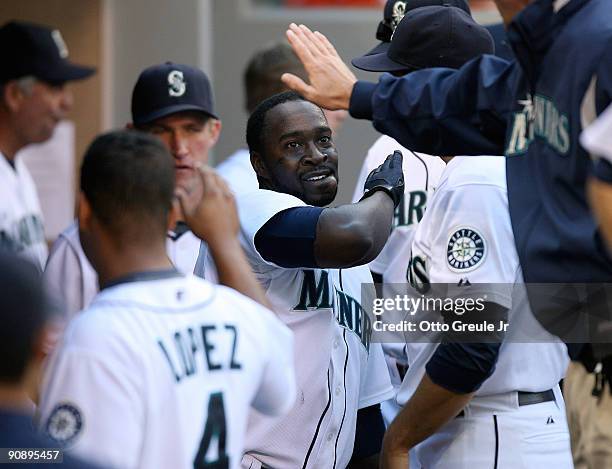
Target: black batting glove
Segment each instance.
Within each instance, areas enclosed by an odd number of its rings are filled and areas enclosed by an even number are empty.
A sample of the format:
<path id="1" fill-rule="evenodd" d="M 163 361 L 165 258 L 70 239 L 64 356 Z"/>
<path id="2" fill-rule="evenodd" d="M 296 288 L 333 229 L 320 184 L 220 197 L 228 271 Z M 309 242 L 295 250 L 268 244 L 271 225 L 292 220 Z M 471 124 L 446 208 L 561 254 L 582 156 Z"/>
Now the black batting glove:
<path id="1" fill-rule="evenodd" d="M 399 205 L 401 199 L 404 193 L 404 181 L 402 168 L 403 156 L 401 152 L 397 150 L 392 154 L 388 156 L 384 162 L 370 173 L 364 185 L 364 194 L 361 200 L 365 199 L 377 191 L 385 191 L 393 201 L 395 208 Z"/>

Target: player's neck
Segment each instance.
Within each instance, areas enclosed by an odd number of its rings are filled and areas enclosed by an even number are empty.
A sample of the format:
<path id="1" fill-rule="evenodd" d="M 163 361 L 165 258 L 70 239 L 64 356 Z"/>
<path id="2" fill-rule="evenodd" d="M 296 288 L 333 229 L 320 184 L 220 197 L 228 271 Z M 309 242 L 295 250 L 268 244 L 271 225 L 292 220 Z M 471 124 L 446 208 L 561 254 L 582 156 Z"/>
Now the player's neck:
<path id="1" fill-rule="evenodd" d="M 453 156 L 440 156 L 441 159 L 447 164 L 455 157 Z"/>
<path id="2" fill-rule="evenodd" d="M 97 268 L 98 276 L 101 289 L 106 285 L 118 279 L 135 273 L 162 270 L 174 268 L 173 264 L 168 257 L 164 244 L 153 249 L 145 247 L 133 248 L 115 252 L 105 257 L 104 261 Z"/>
<path id="3" fill-rule="evenodd" d="M 10 127 L 5 127 L 0 124 L 0 151 L 9 162 L 13 162 L 17 153 L 24 145 L 20 143 L 20 142 L 16 134 L 12 132 Z"/>

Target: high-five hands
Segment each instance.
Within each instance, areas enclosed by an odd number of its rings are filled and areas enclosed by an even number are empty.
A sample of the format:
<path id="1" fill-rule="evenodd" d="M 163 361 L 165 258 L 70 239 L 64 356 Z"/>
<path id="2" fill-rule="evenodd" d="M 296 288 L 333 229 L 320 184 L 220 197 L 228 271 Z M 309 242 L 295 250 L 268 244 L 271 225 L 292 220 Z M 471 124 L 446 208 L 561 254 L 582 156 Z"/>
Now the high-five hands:
<path id="1" fill-rule="evenodd" d="M 302 95 L 308 100 L 326 109 L 335 110 L 341 109 L 348 110 L 351 93 L 357 78 L 339 56 L 334 47 L 325 36 L 317 31 L 313 32 L 307 27 L 303 25 L 298 26 L 292 23 L 286 33 L 288 40 L 297 56 L 303 64 L 308 76 L 310 84 L 306 84 L 301 78 L 289 73 L 283 74 L 281 78 L 285 85 Z"/>

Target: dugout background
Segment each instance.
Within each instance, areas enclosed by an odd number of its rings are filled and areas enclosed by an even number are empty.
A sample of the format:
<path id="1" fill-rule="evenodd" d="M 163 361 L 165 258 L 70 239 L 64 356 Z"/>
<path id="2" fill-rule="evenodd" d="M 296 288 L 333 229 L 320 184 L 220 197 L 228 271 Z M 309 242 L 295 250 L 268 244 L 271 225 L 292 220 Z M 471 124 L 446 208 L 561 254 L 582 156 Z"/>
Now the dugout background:
<path id="1" fill-rule="evenodd" d="M 129 120 L 131 90 L 140 71 L 151 64 L 168 60 L 198 65 L 211 77 L 216 99 L 216 109 L 224 124 L 221 138 L 213 154 L 212 162 L 219 162 L 245 144 L 246 113 L 244 109 L 242 74 L 249 57 L 267 43 L 283 39 L 289 21 L 303 22 L 327 35 L 346 61 L 367 51 L 376 44 L 375 29 L 382 16 L 382 11 L 363 9 L 292 9 L 257 7 L 248 0 L 0 0 L 0 23 L 13 18 L 34 21 L 60 28 L 67 43 L 72 60 L 97 67 L 99 72 L 91 79 L 71 85 L 75 96 L 75 105 L 71 117 L 76 125 L 76 149 L 75 178 L 81 157 L 87 145 L 98 132 L 124 126 Z M 336 204 L 350 201 L 358 173 L 367 150 L 378 136 L 369 122 L 349 119 L 345 123 L 337 139 L 340 156 L 340 188 Z M 498 21 L 496 10 L 475 11 L 475 18 L 484 24 Z M 359 72 L 357 77 L 375 81 L 378 74 Z M 79 186 L 67 183 L 66 188 Z"/>

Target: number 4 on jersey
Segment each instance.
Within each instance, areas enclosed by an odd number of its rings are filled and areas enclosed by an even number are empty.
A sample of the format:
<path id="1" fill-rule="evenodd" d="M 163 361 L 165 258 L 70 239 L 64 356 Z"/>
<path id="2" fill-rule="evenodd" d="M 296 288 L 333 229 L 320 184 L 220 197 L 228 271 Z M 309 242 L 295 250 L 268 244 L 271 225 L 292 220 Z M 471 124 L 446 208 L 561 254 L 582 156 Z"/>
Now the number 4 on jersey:
<path id="1" fill-rule="evenodd" d="M 208 406 L 208 415 L 203 434 L 197 454 L 194 461 L 194 469 L 229 469 L 229 460 L 226 451 L 226 422 L 224 409 L 223 394 L 219 392 L 210 395 Z M 207 460 L 211 444 L 216 439 L 217 448 L 215 460 Z"/>

